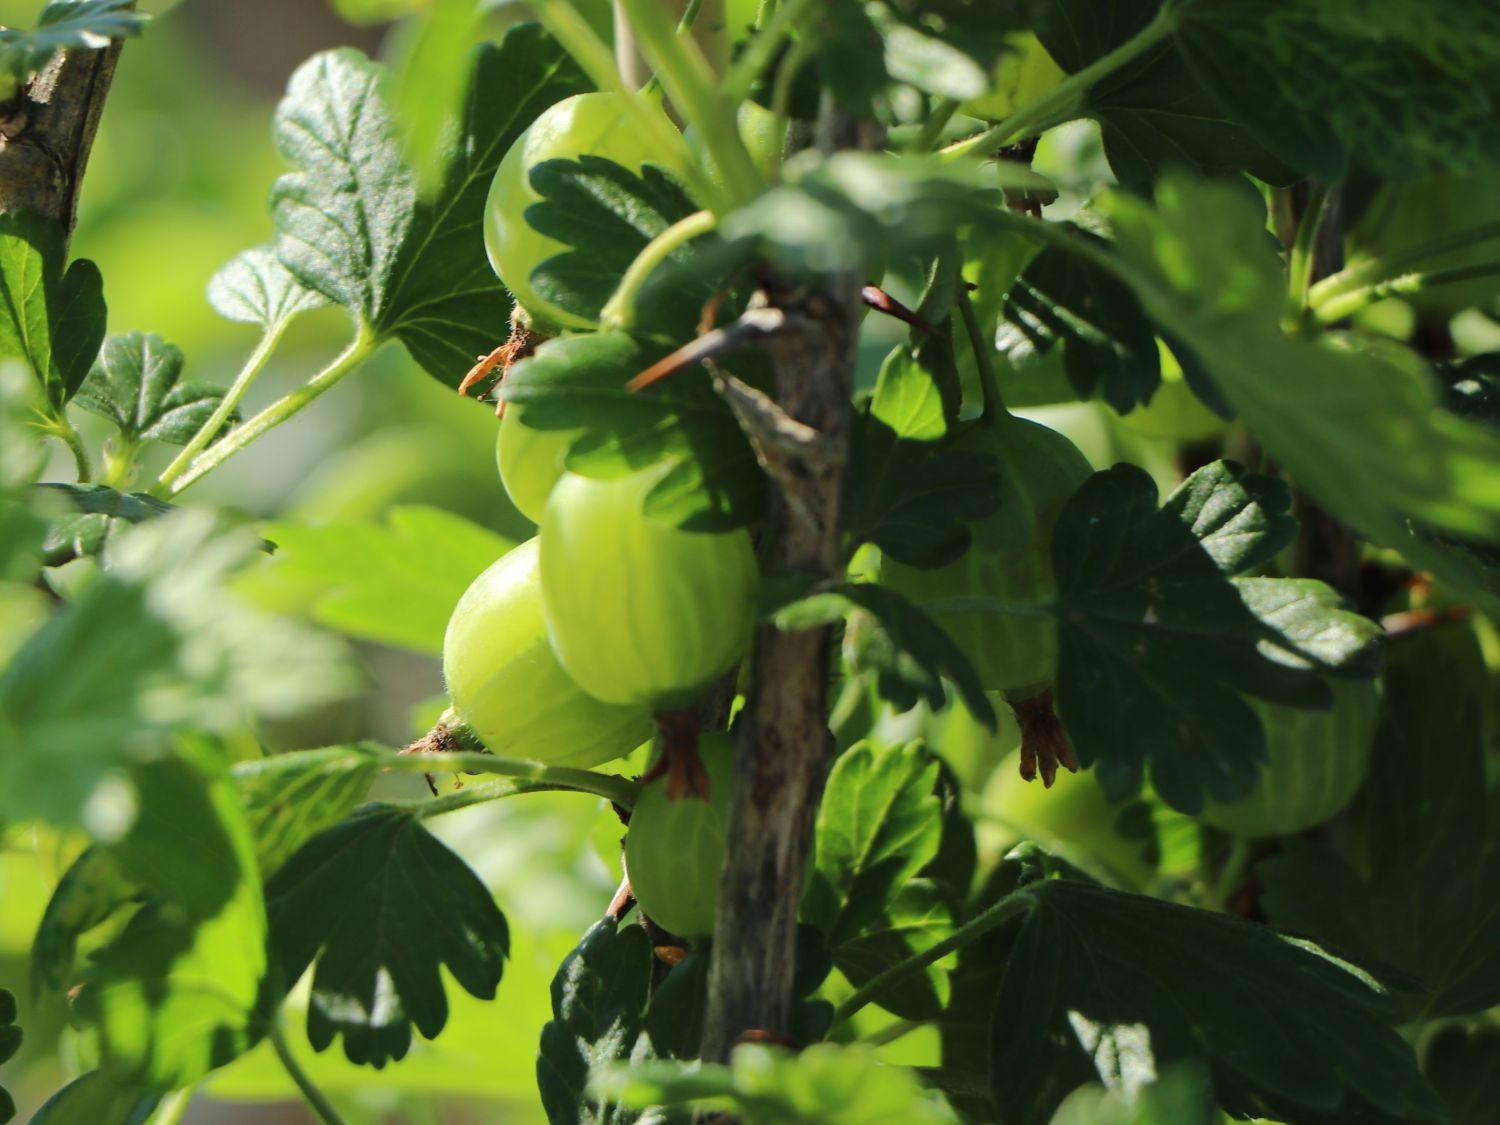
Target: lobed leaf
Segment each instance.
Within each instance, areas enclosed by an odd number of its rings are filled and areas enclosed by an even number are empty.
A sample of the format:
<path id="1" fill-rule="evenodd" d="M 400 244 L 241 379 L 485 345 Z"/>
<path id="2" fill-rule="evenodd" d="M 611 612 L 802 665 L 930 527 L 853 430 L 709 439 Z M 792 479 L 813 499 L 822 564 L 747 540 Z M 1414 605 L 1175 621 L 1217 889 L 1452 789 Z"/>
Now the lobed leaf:
<path id="1" fill-rule="evenodd" d="M 1356 1114 L 1370 1105 L 1404 1122 L 1444 1121 L 1443 1107 L 1418 1071 L 1411 1049 L 1383 1019 L 1387 1006 L 1366 978 L 1318 950 L 1231 917 L 1067 880 L 1051 880 L 1034 885 L 1034 906 L 1023 925 L 1003 977 L 992 1018 L 992 1085 L 1001 1118 L 1022 1125 L 1045 1123 L 1064 1095 L 1096 1071 L 1108 1082 L 1125 1082 L 1177 1060 L 1196 1056 L 1209 1063 L 1220 1102 L 1232 1113 L 1300 1120 L 1304 1114 Z"/>
<path id="2" fill-rule="evenodd" d="M 1429 567 L 1480 596 L 1468 571 L 1435 544 L 1412 533 L 1412 520 L 1435 530 L 1482 540 L 1500 539 L 1500 432 L 1441 409 L 1430 372 L 1393 348 L 1360 348 L 1338 339 L 1314 342 L 1282 336 L 1276 322 L 1284 284 L 1278 262 L 1265 247 L 1260 217 L 1237 193 L 1226 187 L 1169 179 L 1158 186 L 1156 210 L 1131 197 L 1117 197 L 1112 209 L 1118 247 L 1129 264 L 1128 276 L 1145 310 L 1191 348 L 1235 411 L 1281 467 L 1324 508 L 1374 542 L 1402 550 L 1415 565 Z"/>
<path id="3" fill-rule="evenodd" d="M 616 920 L 607 918 L 591 927 L 560 967 L 552 983 L 552 1020 L 543 1028 L 537 1059 L 537 1079 L 543 1107 L 552 1125 L 629 1125 L 639 1117 L 637 1110 L 623 1106 L 614 1095 L 589 1088 L 590 1073 L 608 1063 L 628 1060 L 633 1070 L 651 1055 L 650 1041 L 639 1033 L 650 990 L 652 954 L 650 940 L 643 928 L 632 925 L 621 928 Z"/>
<path id="4" fill-rule="evenodd" d="M 1328 689 L 1314 673 L 1371 676 L 1376 624 L 1340 608 L 1336 594 L 1311 580 L 1229 579 L 1234 572 L 1269 558 L 1289 542 L 1297 525 L 1285 514 L 1291 498 L 1284 485 L 1248 474 L 1238 465 L 1217 462 L 1196 472 L 1158 510 L 1155 486 L 1143 470 L 1123 464 L 1089 479 L 1064 508 L 1051 546 L 1058 583 L 1059 659 L 1056 680 L 1057 709 L 1084 766 L 1098 762 L 1100 781 L 1116 798 L 1137 790 L 1148 762 L 1153 785 L 1169 806 L 1195 814 L 1205 797 L 1228 803 L 1251 791 L 1266 755 L 1263 731 L 1240 693 L 1303 706 L 1328 707 Z"/>
<path id="5" fill-rule="evenodd" d="M 303 285 L 291 271 L 276 257 L 274 244 L 245 250 L 224 266 L 211 278 L 207 288 L 207 297 L 213 308 L 228 320 L 244 323 L 257 324 L 268 331 L 277 329 L 299 314 L 329 304 L 329 297 Z"/>
<path id="6" fill-rule="evenodd" d="M 375 322 L 382 332 L 401 340 L 416 361 L 437 380 L 455 387 L 477 356 L 485 354 L 505 339 L 510 301 L 485 255 L 482 225 L 490 183 L 505 152 L 542 111 L 559 100 L 592 87 L 566 52 L 535 23 L 508 28 L 499 43 L 480 47 L 452 146 L 447 150 L 436 195 L 417 202 L 387 284 L 388 302 Z"/>
<path id="7" fill-rule="evenodd" d="M 132 11 L 134 0 L 54 0 L 41 10 L 35 30 L 0 27 L 0 71 L 17 82 L 28 81 L 37 70 L 43 69 L 57 50 L 94 50 L 106 48 L 114 40 L 138 35 L 149 17 Z"/>
<path id="8" fill-rule="evenodd" d="M 361 324 L 378 325 L 386 311 L 397 255 L 411 227 L 416 198 L 414 180 L 404 161 L 389 112 L 381 98 L 381 70 L 356 49 L 342 48 L 314 56 L 295 71 L 275 115 L 273 129 L 278 152 L 299 170 L 279 177 L 271 192 L 278 258 L 302 285 L 346 308 Z"/>
<path id="9" fill-rule="evenodd" d="M 108 337 L 91 372 L 77 392 L 78 404 L 111 420 L 129 444 L 146 438 L 184 446 L 211 416 L 224 395 L 220 389 L 181 381 L 184 360 L 181 350 L 154 334 L 132 333 Z"/>
<path id="10" fill-rule="evenodd" d="M 433 837 L 411 811 L 373 804 L 306 841 L 265 885 L 272 956 L 285 981 L 295 981 L 315 961 L 307 1028 L 309 1041 L 320 1051 L 341 1035 L 349 1061 L 378 1067 L 407 1054 L 413 1025 L 427 1039 L 439 1034 L 449 1014 L 440 969 L 445 966 L 460 986 L 474 996 L 493 998 L 509 948 L 508 925 L 485 887 L 462 860 Z"/>
<path id="11" fill-rule="evenodd" d="M 369 746 L 341 746 L 275 755 L 237 763 L 231 771 L 251 831 L 260 870 L 269 879 L 309 840 L 342 820 L 364 799 L 379 768 L 379 751 Z"/>
<path id="12" fill-rule="evenodd" d="M 543 261 L 532 273 L 532 287 L 546 300 L 589 322 L 595 322 L 632 262 L 652 239 L 697 209 L 681 185 L 662 168 L 647 164 L 638 175 L 603 157 L 585 155 L 576 160 L 547 160 L 531 170 L 531 185 L 542 199 L 526 209 L 525 221 L 537 231 L 569 248 Z M 641 301 L 637 300 L 637 320 L 643 327 L 680 340 L 694 333 L 701 308 L 714 292 L 716 281 L 683 268 L 703 244 L 712 247 L 716 239 L 707 235 L 693 246 L 677 248 L 658 269 L 669 290 L 651 295 L 658 317 L 639 318 Z"/>

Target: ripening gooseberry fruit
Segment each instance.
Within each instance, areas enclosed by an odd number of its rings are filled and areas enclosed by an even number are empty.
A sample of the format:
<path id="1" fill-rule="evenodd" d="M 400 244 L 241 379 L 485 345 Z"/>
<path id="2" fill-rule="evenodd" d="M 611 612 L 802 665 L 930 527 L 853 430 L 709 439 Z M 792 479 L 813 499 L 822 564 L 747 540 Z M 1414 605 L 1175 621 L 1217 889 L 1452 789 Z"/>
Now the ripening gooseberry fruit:
<path id="1" fill-rule="evenodd" d="M 1129 802 L 1110 802 L 1092 769 L 1075 774 L 1060 773 L 1051 789 L 1027 783 L 1014 768 L 1003 768 L 996 770 L 981 798 L 983 823 L 1000 828 L 1006 836 L 1000 846 L 1007 847 L 1021 840 L 1035 841 L 1088 871 L 1107 873 L 1115 881 L 1134 890 L 1147 890 L 1155 880 L 1157 868 L 1153 855 L 1157 843 L 1154 832 L 1127 836 L 1124 821 L 1134 806 Z"/>
<path id="2" fill-rule="evenodd" d="M 725 733 L 700 734 L 698 751 L 710 781 L 710 799 L 670 799 L 664 784 L 646 784 L 632 812 L 625 842 L 625 866 L 633 892 L 642 911 L 656 923 L 676 935 L 696 940 L 708 937 L 713 929 L 721 870 L 723 866 L 731 780 L 731 738 Z"/>
<path id="3" fill-rule="evenodd" d="M 555 486 L 545 508 L 539 536 L 543 603 L 548 631 L 560 663 L 585 691 L 604 701 L 670 710 L 687 706 L 746 652 L 753 624 L 752 596 L 758 582 L 757 564 L 747 531 L 701 532 L 683 530 L 644 514 L 646 497 L 672 466 L 668 463 L 619 478 L 597 480 L 566 472 Z"/>
<path id="4" fill-rule="evenodd" d="M 1087 459 L 1067 437 L 1044 425 L 1007 414 L 992 423 L 976 427 L 957 440 L 955 448 L 989 452 L 999 460 L 1000 494 L 995 513 L 973 526 L 973 543 L 962 557 L 945 567 L 923 570 L 888 560 L 883 569 L 883 581 L 919 605 L 975 595 L 1013 602 L 1040 603 L 1054 598 L 1056 588 L 1051 549 L 1052 532 L 1063 507 L 1092 471 Z M 939 622 L 968 657 L 986 690 L 1001 692 L 1014 710 L 1022 732 L 1021 771 L 1029 780 L 1039 769 L 1045 784 L 1050 787 L 1058 761 L 1074 769 L 1072 751 L 1052 708 L 1052 686 L 1058 654 L 1057 627 L 1051 618 L 966 610 L 957 612 L 936 610 Z"/>
<path id="5" fill-rule="evenodd" d="M 1243 800 L 1226 805 L 1209 802 L 1201 815 L 1204 822 L 1246 837 L 1281 836 L 1299 832 L 1325 822 L 1346 807 L 1366 777 L 1379 718 L 1380 698 L 1375 681 L 1332 682 L 1334 702 L 1330 710 L 1317 711 L 1247 700 L 1262 721 L 1270 759 L 1255 789 Z"/>
<path id="6" fill-rule="evenodd" d="M 991 425 L 975 427 L 955 442 L 955 448 L 988 452 L 999 461 L 1000 497 L 994 514 L 973 525 L 973 544 L 959 560 L 938 569 L 920 569 L 886 559 L 882 570 L 885 582 L 918 604 L 969 596 L 983 596 L 1008 601 L 1043 602 L 1056 595 L 1050 539 L 1062 507 L 1093 470 L 1069 438 L 1044 425 L 1007 414 Z M 1001 691 L 1010 699 L 1031 696 L 1051 685 L 1057 656 L 1056 625 L 1050 620 L 967 610 L 938 613 L 938 619 L 976 668 L 985 690 Z"/>
<path id="7" fill-rule="evenodd" d="M 443 672 L 454 710 L 492 753 L 575 767 L 593 766 L 628 753 L 651 736 L 651 722 L 645 708 L 604 703 L 587 695 L 565 672 L 550 649 L 542 611 L 537 542 L 534 538 L 510 551 L 481 574 L 460 598 L 450 619 L 443 645 Z"/>
<path id="8" fill-rule="evenodd" d="M 655 151 L 642 136 L 623 94 L 589 93 L 568 97 L 545 110 L 510 147 L 499 165 L 488 195 L 484 223 L 485 245 L 492 267 L 519 304 L 545 328 L 594 328 L 588 320 L 542 298 L 531 285 L 531 274 L 542 262 L 568 249 L 564 244 L 534 229 L 525 219 L 526 209 L 541 199 L 530 183 L 531 170 L 544 161 L 591 155 L 606 158 L 636 173 L 648 161 L 680 172 L 686 161 L 686 147 L 670 152 Z M 647 102 L 644 109 L 671 124 L 659 107 Z"/>
<path id="9" fill-rule="evenodd" d="M 497 435 L 496 451 L 497 463 L 503 487 L 516 508 L 533 523 L 540 524 L 548 497 L 564 470 L 564 459 L 577 430 L 541 430 L 525 425 L 523 405 L 509 403 L 502 418 Z"/>

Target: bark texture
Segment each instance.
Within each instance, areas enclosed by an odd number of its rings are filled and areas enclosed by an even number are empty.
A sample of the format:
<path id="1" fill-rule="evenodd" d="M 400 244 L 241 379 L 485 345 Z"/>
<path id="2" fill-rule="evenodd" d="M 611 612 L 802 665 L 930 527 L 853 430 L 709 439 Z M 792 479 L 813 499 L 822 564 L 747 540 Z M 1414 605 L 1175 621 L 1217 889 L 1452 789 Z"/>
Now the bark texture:
<path id="1" fill-rule="evenodd" d="M 78 193 L 122 44 L 117 40 L 104 49 L 59 51 L 35 78 L 29 88 L 0 111 L 0 212 L 30 211 L 57 219 L 69 236 L 76 222 Z"/>
<path id="2" fill-rule="evenodd" d="M 834 747 L 827 725 L 827 688 L 831 635 L 828 628 L 790 632 L 762 625 L 754 639 L 750 693 L 737 735 L 734 769 L 735 794 L 725 835 L 729 843 L 721 882 L 703 1047 L 704 1058 L 723 1059 L 743 1034 L 756 1031 L 776 1040 L 790 1038 L 797 910 L 815 815 Z M 776 367 L 776 400 L 748 406 L 731 397 L 774 484 L 761 555 L 765 572 L 830 578 L 839 573 L 841 510 L 846 472 L 859 292 L 857 278 L 830 278 L 815 289 L 794 293 L 768 292 L 768 307 L 785 317 L 767 343 Z"/>

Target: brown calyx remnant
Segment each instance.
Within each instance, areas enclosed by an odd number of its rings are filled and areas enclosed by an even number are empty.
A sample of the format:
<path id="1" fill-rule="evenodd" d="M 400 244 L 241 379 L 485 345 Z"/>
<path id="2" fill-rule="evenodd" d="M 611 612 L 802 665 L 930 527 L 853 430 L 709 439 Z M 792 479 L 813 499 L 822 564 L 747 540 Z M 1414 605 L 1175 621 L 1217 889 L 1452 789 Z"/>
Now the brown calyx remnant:
<path id="1" fill-rule="evenodd" d="M 466 396 L 473 387 L 498 371 L 496 380 L 490 391 L 496 394 L 496 416 L 503 416 L 506 401 L 498 397 L 498 392 L 511 366 L 530 355 L 549 338 L 531 327 L 521 316 L 518 309 L 511 317 L 511 331 L 507 340 L 486 355 L 477 357 L 477 362 L 464 376 L 457 388 L 459 394 Z"/>
<path id="2" fill-rule="evenodd" d="M 1044 786 L 1050 788 L 1054 782 L 1059 764 L 1075 774 L 1079 768 L 1077 759 L 1053 707 L 1053 691 L 1049 688 L 1033 696 L 1011 703 L 1021 731 L 1020 775 L 1029 782 L 1040 773 Z"/>
<path id="3" fill-rule="evenodd" d="M 699 714 L 696 708 L 683 710 L 659 712 L 654 717 L 660 735 L 661 751 L 641 781 L 645 785 L 664 777 L 666 797 L 673 801 L 691 798 L 709 800 L 711 796 L 711 781 L 699 753 Z"/>

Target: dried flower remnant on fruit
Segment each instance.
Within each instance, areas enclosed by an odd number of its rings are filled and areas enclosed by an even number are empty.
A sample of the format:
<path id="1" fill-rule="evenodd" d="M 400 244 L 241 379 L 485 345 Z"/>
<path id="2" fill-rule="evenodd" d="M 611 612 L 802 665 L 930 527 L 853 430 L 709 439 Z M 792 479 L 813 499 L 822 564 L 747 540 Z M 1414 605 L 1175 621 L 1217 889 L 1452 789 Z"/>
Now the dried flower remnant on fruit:
<path id="1" fill-rule="evenodd" d="M 1079 764 L 1064 729 L 1053 708 L 1053 691 L 1048 689 L 1032 697 L 1010 701 L 1021 731 L 1019 771 L 1024 780 L 1032 781 L 1040 774 L 1044 787 L 1050 788 L 1055 780 L 1059 764 L 1071 772 L 1078 773 Z"/>

